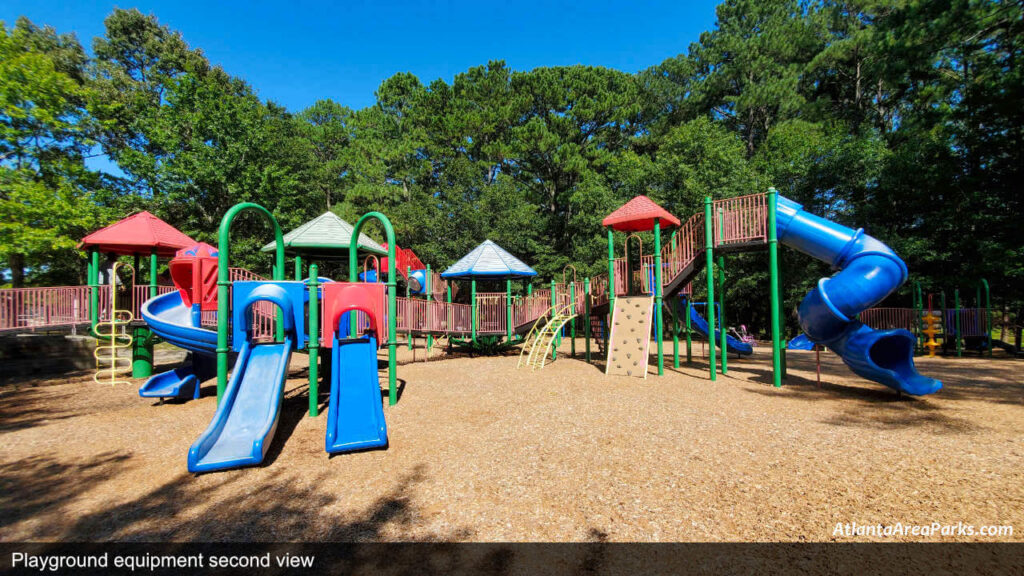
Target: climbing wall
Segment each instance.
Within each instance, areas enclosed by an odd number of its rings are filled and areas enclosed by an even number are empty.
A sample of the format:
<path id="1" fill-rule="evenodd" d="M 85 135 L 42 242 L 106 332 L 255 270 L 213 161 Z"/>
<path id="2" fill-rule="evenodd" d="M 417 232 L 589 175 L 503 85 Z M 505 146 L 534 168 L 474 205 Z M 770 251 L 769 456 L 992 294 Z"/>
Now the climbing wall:
<path id="1" fill-rule="evenodd" d="M 605 374 L 632 376 L 646 378 L 653 310 L 653 296 L 633 296 L 631 297 L 619 297 L 615 299 L 609 343 L 610 348 Z"/>

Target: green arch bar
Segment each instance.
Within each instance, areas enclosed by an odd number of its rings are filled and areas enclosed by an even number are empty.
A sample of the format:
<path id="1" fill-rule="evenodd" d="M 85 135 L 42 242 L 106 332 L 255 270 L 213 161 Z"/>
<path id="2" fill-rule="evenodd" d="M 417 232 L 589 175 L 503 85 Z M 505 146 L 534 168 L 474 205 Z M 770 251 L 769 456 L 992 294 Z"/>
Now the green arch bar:
<path id="1" fill-rule="evenodd" d="M 283 237 L 281 229 L 275 217 L 265 208 L 258 204 L 245 202 L 237 204 L 228 210 L 223 217 L 219 228 L 218 259 L 218 301 L 217 324 L 217 399 L 219 404 L 227 385 L 228 359 L 228 334 L 230 310 L 229 303 L 229 288 L 231 283 L 229 273 L 230 227 L 237 215 L 246 210 L 254 210 L 264 215 L 274 229 L 276 244 L 276 257 L 273 275 L 273 280 L 284 280 L 285 261 Z M 281 322 L 278 322 L 278 339 L 283 336 Z"/>
<path id="2" fill-rule="evenodd" d="M 357 251 L 359 234 L 364 224 L 371 219 L 377 219 L 384 227 L 388 246 L 388 277 L 387 281 L 388 299 L 388 375 L 389 405 L 395 405 L 397 401 L 396 374 L 396 332 L 397 302 L 396 297 L 397 283 L 396 279 L 395 236 L 392 224 L 384 214 L 374 211 L 363 215 L 356 223 L 351 236 L 354 240 L 349 244 L 349 282 L 356 282 L 358 278 Z"/>

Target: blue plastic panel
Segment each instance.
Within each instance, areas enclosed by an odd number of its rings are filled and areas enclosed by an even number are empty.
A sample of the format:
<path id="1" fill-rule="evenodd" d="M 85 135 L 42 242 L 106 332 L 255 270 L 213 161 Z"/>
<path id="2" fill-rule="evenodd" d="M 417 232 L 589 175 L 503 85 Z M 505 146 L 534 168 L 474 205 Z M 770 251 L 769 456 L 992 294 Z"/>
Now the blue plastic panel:
<path id="1" fill-rule="evenodd" d="M 284 329 L 298 348 L 305 347 L 305 303 L 308 297 L 307 287 L 303 281 L 241 281 L 232 283 L 232 350 L 240 351 L 244 343 L 248 341 L 252 323 L 251 306 L 260 301 L 272 302 L 281 308 L 284 316 Z"/>

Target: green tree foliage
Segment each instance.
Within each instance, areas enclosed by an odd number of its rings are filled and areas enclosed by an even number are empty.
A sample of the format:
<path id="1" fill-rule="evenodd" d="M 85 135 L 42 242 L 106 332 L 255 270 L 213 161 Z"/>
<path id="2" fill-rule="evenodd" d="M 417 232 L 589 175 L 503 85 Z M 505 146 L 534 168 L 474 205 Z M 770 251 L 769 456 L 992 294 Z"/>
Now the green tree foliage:
<path id="1" fill-rule="evenodd" d="M 76 282 L 80 276 L 74 272 L 77 259 L 72 251 L 79 237 L 101 222 L 103 209 L 98 205 L 94 193 L 101 188 L 99 178 L 84 168 L 84 157 L 92 145 L 92 122 L 85 108 L 89 93 L 84 74 L 86 58 L 78 41 L 71 35 L 60 35 L 50 28 L 39 28 L 23 17 L 10 30 L 0 22 L 0 258 L 10 270 L 14 287 L 24 284 L 26 267 L 38 281 Z"/>
<path id="2" fill-rule="evenodd" d="M 681 53 L 634 75 L 588 65 L 513 71 L 502 60 L 471 68 L 447 82 L 398 73 L 381 83 L 373 106 L 355 111 L 328 99 L 293 114 L 259 98 L 248 84 L 216 67 L 175 32 L 135 10 L 115 10 L 89 62 L 73 39 L 24 22 L 5 34 L 2 78 L 5 216 L 10 219 L 3 246 L 28 245 L 26 222 L 51 215 L 32 208 L 53 198 L 69 225 L 52 233 L 67 238 L 92 215 L 81 202 L 115 213 L 146 207 L 198 239 L 211 240 L 223 211 L 236 201 L 255 200 L 274 211 L 287 229 L 329 208 L 350 220 L 369 210 L 380 210 L 393 219 L 400 242 L 440 269 L 488 237 L 534 265 L 544 279 L 557 278 L 570 262 L 583 274 L 603 272 L 605 249 L 600 219 L 636 194 L 646 194 L 684 219 L 699 210 L 704 196 L 728 197 L 764 191 L 770 185 L 817 212 L 874 234 L 895 247 L 928 291 L 950 290 L 984 275 L 1007 302 L 1024 301 L 1024 197 L 1018 192 L 1024 158 L 1024 82 L 1020 68 L 1024 11 L 1021 2 L 981 0 L 724 0 L 714 27 Z M 762 328 L 766 325 L 765 255 L 755 253 L 730 259 L 730 315 Z M 794 306 L 817 277 L 830 273 L 824 265 L 784 251 L 783 262 L 787 306 Z M 235 236 L 242 264 L 265 272 L 268 260 L 254 251 L 268 236 L 261 224 L 242 221 Z M 90 174 L 80 166 L 96 140 L 127 176 L 121 181 Z M 31 250 L 44 256 L 69 243 L 44 241 Z"/>
<path id="3" fill-rule="evenodd" d="M 261 102 L 247 83 L 210 64 L 200 51 L 190 48 L 181 36 L 136 10 L 115 10 L 106 21 L 107 34 L 95 41 L 95 103 L 92 111 L 103 127 L 100 139 L 105 151 L 125 173 L 140 207 L 146 206 L 196 239 L 214 242 L 221 217 L 233 203 L 256 201 L 271 209 L 286 230 L 327 209 L 323 194 L 310 178 L 315 159 L 303 125 L 279 106 Z M 267 273 L 270 260 L 256 253 L 269 234 L 261 219 L 244 217 L 234 229 L 239 263 Z"/>

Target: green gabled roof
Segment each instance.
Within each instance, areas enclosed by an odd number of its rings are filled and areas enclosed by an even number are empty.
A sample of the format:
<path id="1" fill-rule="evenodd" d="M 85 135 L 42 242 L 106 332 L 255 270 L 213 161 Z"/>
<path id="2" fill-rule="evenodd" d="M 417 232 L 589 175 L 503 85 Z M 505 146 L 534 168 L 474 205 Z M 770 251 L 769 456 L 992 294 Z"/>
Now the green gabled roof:
<path id="1" fill-rule="evenodd" d="M 322 258 L 343 258 L 347 257 L 354 226 L 332 212 L 328 211 L 296 228 L 283 236 L 286 254 L 295 255 L 314 256 Z M 359 238 L 359 249 L 365 252 L 386 256 L 388 250 L 361 232 Z M 261 251 L 268 252 L 276 250 L 276 240 L 264 246 Z"/>

